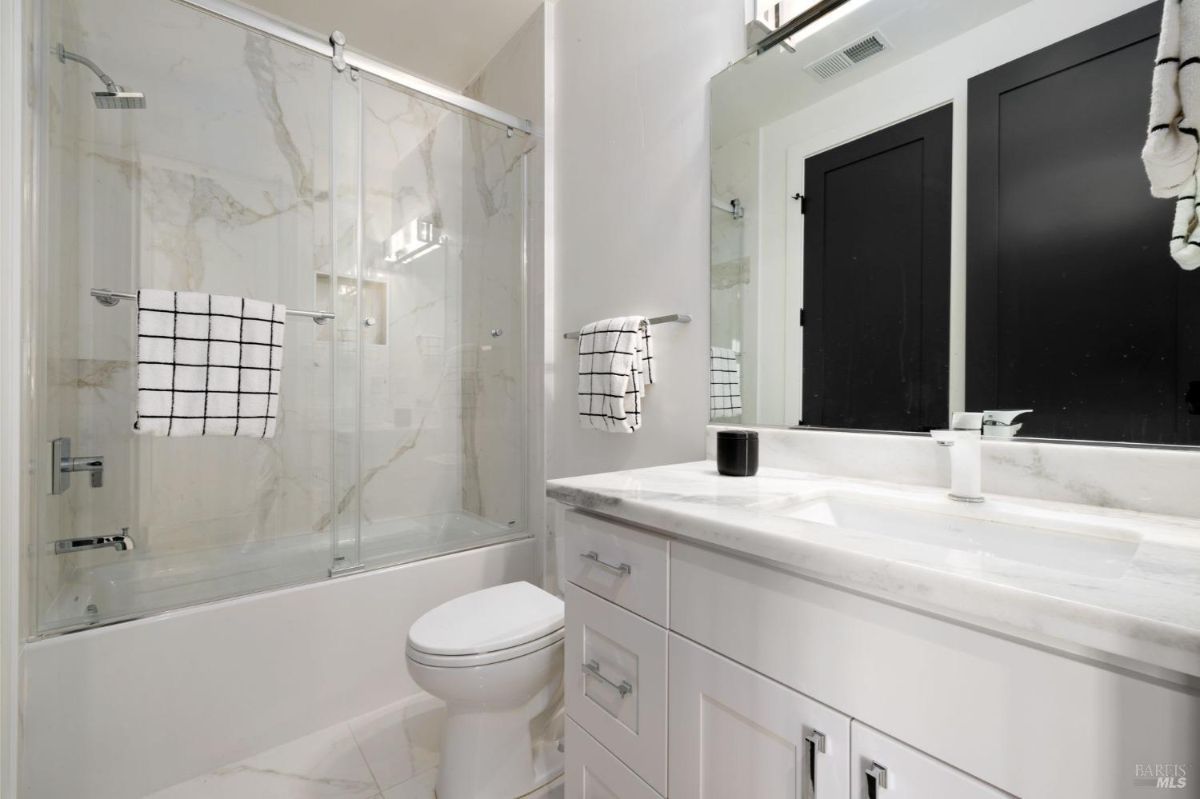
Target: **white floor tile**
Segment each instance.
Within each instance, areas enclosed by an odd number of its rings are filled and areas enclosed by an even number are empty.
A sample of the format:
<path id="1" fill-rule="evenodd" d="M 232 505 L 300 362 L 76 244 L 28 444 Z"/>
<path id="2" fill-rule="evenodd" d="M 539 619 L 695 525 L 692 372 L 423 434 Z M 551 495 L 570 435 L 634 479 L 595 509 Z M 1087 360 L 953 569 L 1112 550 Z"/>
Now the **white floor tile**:
<path id="1" fill-rule="evenodd" d="M 419 775 L 384 792 L 383 799 L 435 799 L 435 787 L 437 776 L 437 768 L 426 771 Z"/>
<path id="2" fill-rule="evenodd" d="M 382 799 L 435 799 L 435 787 L 437 776 L 437 768 L 424 773 L 383 793 Z M 520 799 L 562 799 L 565 795 L 564 779 L 560 777 L 546 786 Z"/>
<path id="3" fill-rule="evenodd" d="M 418 700 L 391 706 L 349 722 L 351 730 L 380 788 L 387 789 L 405 782 L 437 766 L 440 738 L 445 717 L 444 706 L 438 701 L 428 696 Z"/>
<path id="4" fill-rule="evenodd" d="M 380 790 L 347 724 L 339 724 L 332 727 L 259 754 L 246 760 L 156 793 L 149 799 L 367 799 L 378 795 Z"/>

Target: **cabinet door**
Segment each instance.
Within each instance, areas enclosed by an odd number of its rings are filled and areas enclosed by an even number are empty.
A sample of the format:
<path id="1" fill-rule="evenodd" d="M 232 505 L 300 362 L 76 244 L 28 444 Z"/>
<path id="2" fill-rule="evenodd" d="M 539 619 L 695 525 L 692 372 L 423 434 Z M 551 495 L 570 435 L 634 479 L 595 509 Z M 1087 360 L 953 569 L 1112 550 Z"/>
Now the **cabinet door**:
<path id="1" fill-rule="evenodd" d="M 667 779 L 667 631 L 626 610 L 571 584 L 566 591 L 565 703 L 568 715 L 658 792 L 666 795 Z"/>
<path id="2" fill-rule="evenodd" d="M 669 783 L 671 799 L 721 799 L 744 796 L 759 799 L 846 799 L 849 795 L 850 720 L 846 716 L 673 633 L 669 643 Z"/>
<path id="3" fill-rule="evenodd" d="M 660 795 L 656 792 L 572 720 L 568 718 L 566 722 L 566 766 L 565 799 L 661 799 Z"/>
<path id="4" fill-rule="evenodd" d="M 1001 791 L 857 721 L 851 723 L 851 796 L 855 799 L 999 799 L 1013 796 Z"/>

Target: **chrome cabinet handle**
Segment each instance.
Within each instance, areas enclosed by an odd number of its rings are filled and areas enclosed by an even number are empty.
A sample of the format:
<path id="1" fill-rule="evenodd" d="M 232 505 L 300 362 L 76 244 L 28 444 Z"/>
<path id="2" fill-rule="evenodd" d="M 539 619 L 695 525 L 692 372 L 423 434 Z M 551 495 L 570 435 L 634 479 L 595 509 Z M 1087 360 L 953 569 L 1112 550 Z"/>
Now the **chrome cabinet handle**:
<path id="1" fill-rule="evenodd" d="M 814 730 L 805 736 L 807 754 L 807 769 L 802 787 L 802 799 L 817 799 L 816 780 L 816 765 L 817 753 L 826 753 L 826 736 L 818 730 Z"/>
<path id="2" fill-rule="evenodd" d="M 633 686 L 626 680 L 617 683 L 602 674 L 597 660 L 590 660 L 582 664 L 583 671 L 599 680 L 613 689 L 623 698 L 633 692 Z"/>
<path id="3" fill-rule="evenodd" d="M 870 766 L 866 768 L 865 773 L 867 792 L 868 799 L 877 799 L 879 789 L 888 789 L 888 772 L 885 767 L 876 762 L 872 762 Z"/>
<path id="4" fill-rule="evenodd" d="M 589 560 L 599 566 L 612 572 L 623 576 L 627 576 L 631 575 L 632 569 L 629 564 L 623 562 L 616 565 L 608 563 L 600 559 L 599 555 L 595 550 L 580 554 L 581 558 Z"/>

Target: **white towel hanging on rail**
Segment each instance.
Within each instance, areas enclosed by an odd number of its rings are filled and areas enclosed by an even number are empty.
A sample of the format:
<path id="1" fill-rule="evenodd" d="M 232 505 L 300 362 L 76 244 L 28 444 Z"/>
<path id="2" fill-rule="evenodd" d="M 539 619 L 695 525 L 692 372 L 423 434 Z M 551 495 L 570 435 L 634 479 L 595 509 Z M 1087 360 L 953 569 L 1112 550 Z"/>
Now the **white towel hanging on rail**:
<path id="1" fill-rule="evenodd" d="M 137 433 L 158 436 L 230 436 L 273 437 L 276 429 L 286 308 L 278 304 L 235 297 L 161 290 L 140 290 L 137 295 L 137 419 L 133 427 Z"/>
<path id="2" fill-rule="evenodd" d="M 710 349 L 710 418 L 725 418 L 740 417 L 743 411 L 740 378 L 739 353 L 732 349 L 713 346 Z"/>
<path id="3" fill-rule="evenodd" d="M 642 425 L 643 404 L 646 387 L 654 381 L 649 319 L 641 316 L 630 316 L 597 321 L 584 326 L 579 335 L 579 372 L 578 409 L 582 427 L 610 432 L 632 433 Z"/>
<path id="4" fill-rule="evenodd" d="M 1193 1 L 1171 0 L 1165 3 L 1152 84 L 1149 128 L 1142 158 L 1151 186 L 1151 193 L 1157 197 L 1167 198 L 1179 196 L 1186 182 L 1196 174 L 1200 118 L 1200 5 Z"/>

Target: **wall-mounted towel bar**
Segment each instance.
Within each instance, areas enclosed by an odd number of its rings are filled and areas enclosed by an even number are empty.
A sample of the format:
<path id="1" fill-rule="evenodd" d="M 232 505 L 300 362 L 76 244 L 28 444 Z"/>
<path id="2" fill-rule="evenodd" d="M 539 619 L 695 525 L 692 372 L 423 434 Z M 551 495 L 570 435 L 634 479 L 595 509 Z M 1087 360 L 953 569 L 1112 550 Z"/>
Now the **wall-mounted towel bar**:
<path id="1" fill-rule="evenodd" d="M 113 307 L 123 300 L 136 300 L 137 294 L 128 292 L 120 292 L 107 289 L 93 289 L 89 293 L 102 305 Z M 335 314 L 331 312 L 294 309 L 288 308 L 287 314 L 297 316 L 311 318 L 316 324 L 321 325 L 334 318 Z"/>
<path id="2" fill-rule="evenodd" d="M 652 317 L 648 320 L 651 325 L 654 325 L 673 322 L 686 324 L 692 322 L 692 317 L 687 314 L 669 314 L 664 316 Z M 563 334 L 563 339 L 578 339 L 580 335 L 578 331 Z"/>

